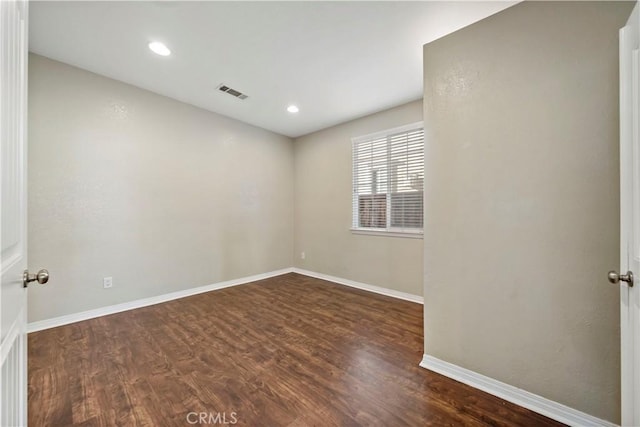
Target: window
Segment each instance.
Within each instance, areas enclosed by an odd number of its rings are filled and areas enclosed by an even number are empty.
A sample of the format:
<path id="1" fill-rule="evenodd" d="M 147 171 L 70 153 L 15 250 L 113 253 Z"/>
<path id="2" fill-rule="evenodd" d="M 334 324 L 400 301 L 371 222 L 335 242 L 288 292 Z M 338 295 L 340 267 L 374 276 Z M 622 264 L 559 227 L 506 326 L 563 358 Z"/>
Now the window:
<path id="1" fill-rule="evenodd" d="M 406 237 L 421 237 L 423 228 L 424 134 L 422 122 L 374 134 L 353 138 L 353 231 L 370 234 L 397 234 Z"/>

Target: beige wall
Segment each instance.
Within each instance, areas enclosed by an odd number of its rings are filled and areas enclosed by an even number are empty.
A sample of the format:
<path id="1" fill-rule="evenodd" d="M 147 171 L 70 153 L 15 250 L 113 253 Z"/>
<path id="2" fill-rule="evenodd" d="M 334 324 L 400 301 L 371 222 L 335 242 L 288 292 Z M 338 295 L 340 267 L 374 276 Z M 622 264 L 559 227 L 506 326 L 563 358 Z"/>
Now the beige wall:
<path id="1" fill-rule="evenodd" d="M 352 234 L 350 230 L 352 214 L 352 151 L 351 138 L 404 125 L 422 120 L 422 101 L 420 100 L 327 129 L 299 138 L 295 142 L 295 267 L 366 283 L 420 296 L 422 292 L 423 241 L 416 239 Z M 302 260 L 299 254 L 304 251 L 307 259 Z"/>
<path id="2" fill-rule="evenodd" d="M 618 33 L 631 9 L 631 4 L 588 2 L 525 2 L 425 46 L 425 126 L 427 133 L 425 188 L 425 353 L 608 420 L 619 421 L 619 288 L 607 284 L 605 272 L 618 266 L 619 225 L 618 146 Z"/>
<path id="3" fill-rule="evenodd" d="M 29 90 L 29 255 L 31 268 L 48 267 L 52 278 L 47 286 L 31 286 L 29 294 L 29 322 L 288 267 L 293 264 L 293 140 L 131 86 L 35 55 L 30 55 Z M 102 278 L 113 276 L 114 288 L 103 290 Z"/>

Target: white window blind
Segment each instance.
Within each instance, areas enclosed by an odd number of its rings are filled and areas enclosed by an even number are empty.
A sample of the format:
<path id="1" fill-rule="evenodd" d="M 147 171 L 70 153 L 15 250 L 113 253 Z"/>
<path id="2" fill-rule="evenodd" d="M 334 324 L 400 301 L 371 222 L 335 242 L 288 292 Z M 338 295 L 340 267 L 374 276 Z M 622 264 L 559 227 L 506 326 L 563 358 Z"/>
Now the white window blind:
<path id="1" fill-rule="evenodd" d="M 358 231 L 367 231 L 421 234 L 423 226 L 424 135 L 422 122 L 353 139 L 353 230 Z"/>

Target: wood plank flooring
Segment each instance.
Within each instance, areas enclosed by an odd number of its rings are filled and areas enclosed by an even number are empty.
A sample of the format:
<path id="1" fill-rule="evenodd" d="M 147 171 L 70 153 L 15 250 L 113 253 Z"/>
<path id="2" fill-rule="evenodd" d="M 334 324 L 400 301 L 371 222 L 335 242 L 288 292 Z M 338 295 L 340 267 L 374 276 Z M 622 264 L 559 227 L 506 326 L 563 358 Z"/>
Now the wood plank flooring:
<path id="1" fill-rule="evenodd" d="M 561 425 L 545 417 L 419 367 L 423 346 L 422 306 L 341 286 L 295 273 L 29 334 L 29 426 L 183 426 L 227 423 L 242 426 L 543 426 Z"/>

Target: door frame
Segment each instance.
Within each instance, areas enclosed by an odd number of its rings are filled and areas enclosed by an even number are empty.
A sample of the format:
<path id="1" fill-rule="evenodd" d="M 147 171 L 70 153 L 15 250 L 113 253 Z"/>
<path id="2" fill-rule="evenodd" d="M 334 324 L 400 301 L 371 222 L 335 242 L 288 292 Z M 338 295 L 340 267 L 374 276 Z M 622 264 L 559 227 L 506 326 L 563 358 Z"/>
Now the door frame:
<path id="1" fill-rule="evenodd" d="M 620 60 L 620 225 L 620 271 L 626 273 L 638 264 L 633 257 L 639 255 L 634 253 L 639 243 L 637 233 L 640 222 L 636 217 L 640 212 L 637 206 L 640 180 L 639 162 L 640 148 L 638 138 L 640 115 L 640 57 L 638 49 L 640 48 L 640 7 L 637 2 L 626 26 L 620 30 L 619 38 Z M 621 413 L 622 425 L 640 425 L 640 288 L 640 281 L 636 277 L 634 288 L 629 287 L 626 282 L 620 282 L 621 383 Z M 635 275 L 640 276 L 640 271 L 634 271 Z"/>

